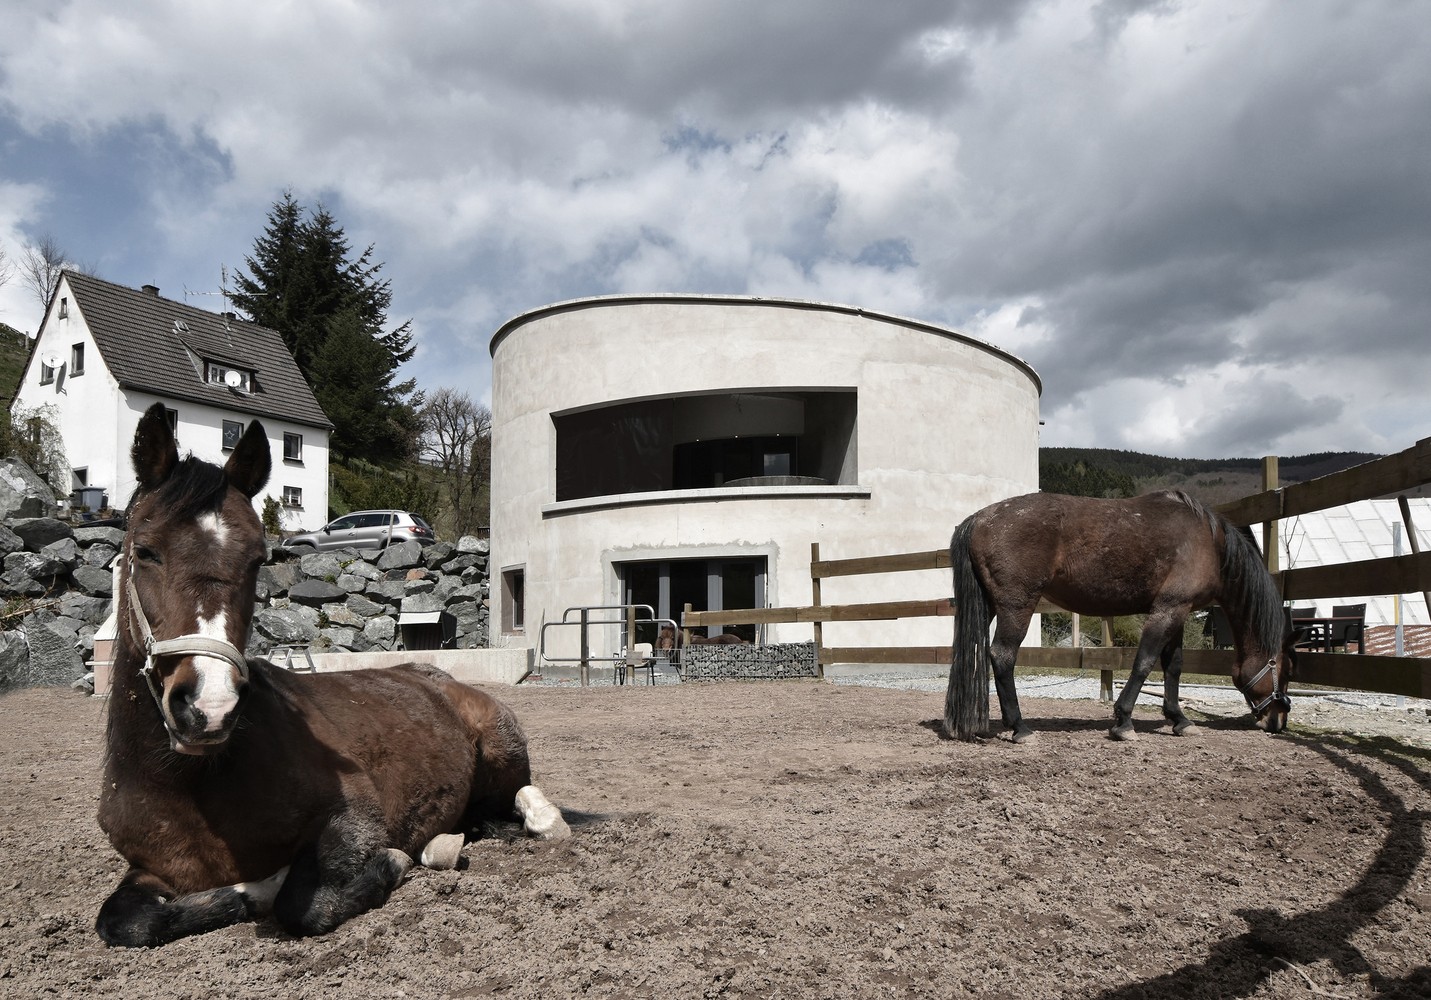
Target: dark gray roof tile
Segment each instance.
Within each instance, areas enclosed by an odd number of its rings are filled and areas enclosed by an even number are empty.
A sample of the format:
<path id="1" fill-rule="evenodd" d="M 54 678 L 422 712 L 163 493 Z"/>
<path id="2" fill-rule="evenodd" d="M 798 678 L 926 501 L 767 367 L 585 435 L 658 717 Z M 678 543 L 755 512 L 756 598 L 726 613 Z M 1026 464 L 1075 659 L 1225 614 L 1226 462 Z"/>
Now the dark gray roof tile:
<path id="1" fill-rule="evenodd" d="M 95 340 L 105 365 L 123 388 L 133 389 L 172 399 L 200 403 L 235 412 L 331 429 L 331 425 L 278 333 L 272 330 L 76 272 L 65 272 L 75 303 Z M 255 373 L 254 392 L 244 393 L 204 380 L 204 361 L 222 362 Z"/>

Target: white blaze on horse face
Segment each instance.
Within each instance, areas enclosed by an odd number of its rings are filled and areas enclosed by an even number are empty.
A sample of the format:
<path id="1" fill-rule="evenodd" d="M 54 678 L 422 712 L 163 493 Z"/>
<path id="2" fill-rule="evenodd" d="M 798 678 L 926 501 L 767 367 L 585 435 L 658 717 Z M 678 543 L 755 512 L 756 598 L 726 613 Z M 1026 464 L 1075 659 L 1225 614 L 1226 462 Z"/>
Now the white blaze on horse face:
<path id="1" fill-rule="evenodd" d="M 228 530 L 218 511 L 201 515 L 197 521 L 197 526 L 211 537 L 215 546 L 222 547 L 227 540 Z"/>
<path id="2" fill-rule="evenodd" d="M 239 694 L 233 679 L 233 665 L 221 658 L 198 654 L 193 657 L 193 667 L 198 676 L 198 687 L 195 707 L 205 715 L 207 731 L 219 730 L 237 706 Z M 214 618 L 199 615 L 196 633 L 206 637 L 228 642 L 226 615 L 222 609 Z"/>

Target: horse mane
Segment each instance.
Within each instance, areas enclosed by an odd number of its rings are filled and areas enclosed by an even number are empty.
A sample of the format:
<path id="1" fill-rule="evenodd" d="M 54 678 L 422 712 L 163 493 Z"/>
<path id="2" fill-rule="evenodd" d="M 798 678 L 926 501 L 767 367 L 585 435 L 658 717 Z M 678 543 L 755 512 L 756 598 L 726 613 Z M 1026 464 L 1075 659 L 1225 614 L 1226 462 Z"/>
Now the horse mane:
<path id="1" fill-rule="evenodd" d="M 1220 603 L 1245 617 L 1244 624 L 1266 651 L 1275 652 L 1281 649 L 1287 626 L 1282 597 L 1271 580 L 1260 552 L 1247 529 L 1237 527 L 1221 515 L 1182 491 L 1167 491 L 1169 496 L 1201 515 L 1207 522 L 1215 537 L 1219 529 L 1223 537 Z"/>
<path id="2" fill-rule="evenodd" d="M 228 486 L 225 469 L 189 454 L 184 457 L 153 494 L 161 506 L 171 511 L 175 517 L 188 519 L 220 508 Z M 137 489 L 131 499 L 126 513 L 131 514 L 140 493 Z"/>

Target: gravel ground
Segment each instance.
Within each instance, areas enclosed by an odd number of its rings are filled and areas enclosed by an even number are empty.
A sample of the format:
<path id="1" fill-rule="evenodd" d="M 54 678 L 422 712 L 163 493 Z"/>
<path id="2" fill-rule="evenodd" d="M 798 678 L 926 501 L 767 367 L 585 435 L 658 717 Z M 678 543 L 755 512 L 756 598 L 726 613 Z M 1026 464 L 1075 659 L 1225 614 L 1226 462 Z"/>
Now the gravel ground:
<path id="1" fill-rule="evenodd" d="M 1293 686 L 1293 725 L 1318 731 L 1339 732 L 1357 736 L 1388 736 L 1413 746 L 1431 748 L 1431 700 L 1368 692 L 1308 690 Z M 915 665 L 842 665 L 828 669 L 826 680 L 835 685 L 943 693 L 948 682 L 945 668 Z M 1100 680 L 1098 673 L 1060 674 L 1028 674 L 1019 672 L 1017 682 L 1020 697 L 1081 701 L 1098 701 Z M 1244 697 L 1231 685 L 1193 684 L 1182 684 L 1182 703 L 1185 709 L 1212 718 L 1233 718 L 1246 714 Z M 531 677 L 523 684 L 540 687 L 580 687 L 574 670 L 546 668 L 543 674 Z M 1150 679 L 1139 696 L 1138 705 L 1154 707 L 1161 705 L 1163 684 Z M 657 686 L 683 683 L 674 672 L 657 672 L 655 682 Z M 612 686 L 612 674 L 608 670 L 593 677 L 592 687 Z M 1121 678 L 1114 683 L 1114 698 L 1123 687 Z M 648 686 L 645 673 L 640 675 L 640 686 Z"/>

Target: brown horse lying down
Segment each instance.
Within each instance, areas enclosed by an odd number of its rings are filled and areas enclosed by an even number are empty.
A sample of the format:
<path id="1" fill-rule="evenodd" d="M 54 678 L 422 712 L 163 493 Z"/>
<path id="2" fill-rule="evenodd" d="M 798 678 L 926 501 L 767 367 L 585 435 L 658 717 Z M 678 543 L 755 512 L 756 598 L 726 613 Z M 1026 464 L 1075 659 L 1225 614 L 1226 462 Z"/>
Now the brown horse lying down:
<path id="1" fill-rule="evenodd" d="M 569 833 L 560 812 L 531 784 L 526 739 L 512 712 L 494 698 L 433 668 L 415 665 L 380 670 L 298 675 L 244 655 L 265 548 L 262 528 L 250 502 L 270 474 L 269 444 L 260 424 L 252 422 L 223 469 L 190 457 L 181 460 L 162 405 L 156 403 L 139 422 L 131 455 L 139 484 L 131 501 L 118 585 L 118 637 L 98 822 L 131 868 L 97 915 L 96 931 L 110 945 L 150 946 L 270 914 L 292 935 L 321 934 L 384 902 L 418 857 L 433 867 L 454 867 L 464 834 L 488 819 L 524 817 L 528 832 L 545 838 Z"/>
<path id="2" fill-rule="evenodd" d="M 737 634 L 726 632 L 713 637 L 706 637 L 692 633 L 689 640 L 692 645 L 702 645 L 715 644 L 719 645 L 742 644 L 750 644 Z M 684 645 L 683 633 L 678 633 L 672 626 L 661 626 L 655 649 L 660 650 L 672 650 Z"/>

